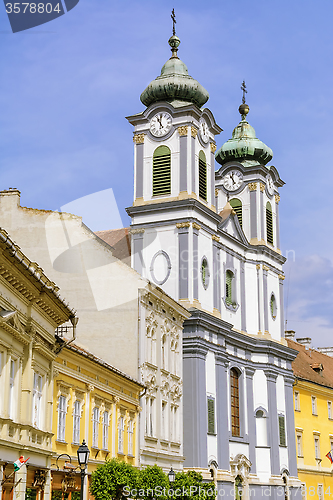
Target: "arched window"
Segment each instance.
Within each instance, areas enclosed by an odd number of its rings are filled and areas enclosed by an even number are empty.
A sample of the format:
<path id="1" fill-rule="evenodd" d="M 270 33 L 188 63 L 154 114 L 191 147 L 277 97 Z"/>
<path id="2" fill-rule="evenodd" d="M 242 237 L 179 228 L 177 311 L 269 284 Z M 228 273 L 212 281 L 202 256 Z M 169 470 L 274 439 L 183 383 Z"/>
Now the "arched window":
<path id="1" fill-rule="evenodd" d="M 199 196 L 206 201 L 207 201 L 207 166 L 205 153 L 201 150 L 199 153 Z"/>
<path id="2" fill-rule="evenodd" d="M 234 210 L 235 211 L 239 222 L 241 227 L 242 227 L 242 203 L 240 199 L 234 198 L 235 199 L 231 199 L 229 202 L 231 206 Z"/>
<path id="3" fill-rule="evenodd" d="M 166 369 L 166 346 L 167 338 L 165 334 L 162 337 L 162 347 L 161 345 L 162 351 L 162 368 L 165 369 Z"/>
<path id="4" fill-rule="evenodd" d="M 170 149 L 166 146 L 159 146 L 155 151 L 153 157 L 153 196 L 158 196 L 171 194 L 171 153 Z"/>
<path id="5" fill-rule="evenodd" d="M 272 210 L 270 202 L 267 202 L 266 207 L 266 226 L 267 238 L 267 242 L 273 245 L 273 223 Z"/>
<path id="6" fill-rule="evenodd" d="M 233 284 L 234 274 L 229 270 L 227 271 L 226 272 L 226 283 L 225 300 L 227 305 L 232 305 L 233 301 Z"/>
<path id="7" fill-rule="evenodd" d="M 231 418 L 232 436 L 239 437 L 240 435 L 240 409 L 239 386 L 239 375 L 238 371 L 233 367 L 230 371 L 230 378 L 231 400 Z"/>
<path id="8" fill-rule="evenodd" d="M 243 487 L 242 478 L 238 475 L 235 480 L 235 500 L 242 500 L 243 496 Z"/>
<path id="9" fill-rule="evenodd" d="M 256 420 L 256 434 L 257 446 L 267 446 L 267 433 L 266 420 L 266 416 L 263 410 L 259 409 L 258 409 L 255 414 Z"/>

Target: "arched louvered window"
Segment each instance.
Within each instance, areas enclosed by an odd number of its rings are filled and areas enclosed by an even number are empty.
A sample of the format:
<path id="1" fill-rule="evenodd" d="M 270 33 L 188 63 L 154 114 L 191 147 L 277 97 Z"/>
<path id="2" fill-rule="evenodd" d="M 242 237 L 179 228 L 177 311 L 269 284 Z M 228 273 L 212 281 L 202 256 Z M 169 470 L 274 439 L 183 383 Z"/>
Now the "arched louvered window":
<path id="1" fill-rule="evenodd" d="M 241 227 L 242 227 L 242 203 L 239 199 L 235 198 L 231 200 L 230 201 L 229 203 L 236 213 L 237 217 Z"/>
<path id="2" fill-rule="evenodd" d="M 231 400 L 231 418 L 232 436 L 239 437 L 240 435 L 240 409 L 239 386 L 239 375 L 238 371 L 233 367 L 230 371 L 230 378 Z"/>
<path id="3" fill-rule="evenodd" d="M 205 153 L 201 150 L 199 153 L 199 196 L 206 201 L 207 201 L 207 166 Z"/>
<path id="4" fill-rule="evenodd" d="M 171 153 L 170 149 L 166 146 L 159 146 L 155 151 L 153 157 L 153 196 L 158 196 L 171 194 Z"/>
<path id="5" fill-rule="evenodd" d="M 232 305 L 233 299 L 232 301 L 233 295 L 233 289 L 232 291 L 233 285 L 233 280 L 234 276 L 232 272 L 229 270 L 227 271 L 226 272 L 226 287 L 225 296 L 226 304 L 228 305 Z"/>
<path id="6" fill-rule="evenodd" d="M 267 238 L 267 242 L 273 245 L 273 225 L 272 208 L 270 202 L 267 202 L 266 207 L 266 226 Z"/>

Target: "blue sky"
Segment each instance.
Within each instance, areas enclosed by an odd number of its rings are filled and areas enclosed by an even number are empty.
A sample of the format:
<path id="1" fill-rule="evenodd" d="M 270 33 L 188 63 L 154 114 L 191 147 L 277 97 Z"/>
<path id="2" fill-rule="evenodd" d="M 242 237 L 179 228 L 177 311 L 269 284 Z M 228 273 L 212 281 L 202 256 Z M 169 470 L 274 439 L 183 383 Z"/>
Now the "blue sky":
<path id="1" fill-rule="evenodd" d="M 1 77 L 0 82 L 0 145 L 1 149 L 0 188 L 16 187 L 21 190 L 21 205 L 55 210 L 77 199 L 112 187 L 124 225 L 129 224 L 124 208 L 133 202 L 133 155 L 132 128 L 124 117 L 145 109 L 139 98 L 146 85 L 158 75 L 170 53 L 167 41 L 171 33 L 170 11 L 175 7 L 177 19 L 177 33 L 181 40 L 178 56 L 188 65 L 189 73 L 211 93 L 207 105 L 224 131 L 217 138 L 218 147 L 229 138 L 239 120 L 238 107 L 241 101 L 240 83 L 245 79 L 248 87 L 247 101 L 250 107 L 249 121 L 256 131 L 258 137 L 274 150 L 273 163 L 286 183 L 280 192 L 281 236 L 283 253 L 292 250 L 286 273 L 285 288 L 288 328 L 295 329 L 298 337 L 311 336 L 315 346 L 333 345 L 333 238 L 332 223 L 333 203 L 331 194 L 333 177 L 332 146 L 332 81 L 332 32 L 333 0 L 285 0 L 223 1 L 148 1 L 80 0 L 79 4 L 67 14 L 45 25 L 12 35 L 4 7 L 0 8 Z"/>

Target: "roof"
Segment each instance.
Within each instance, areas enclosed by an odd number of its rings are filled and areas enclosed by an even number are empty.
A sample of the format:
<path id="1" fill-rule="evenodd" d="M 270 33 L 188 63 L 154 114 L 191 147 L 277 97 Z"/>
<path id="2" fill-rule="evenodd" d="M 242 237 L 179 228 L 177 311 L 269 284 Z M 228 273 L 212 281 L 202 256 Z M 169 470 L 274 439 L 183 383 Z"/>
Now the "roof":
<path id="1" fill-rule="evenodd" d="M 303 345 L 289 339 L 286 339 L 289 347 L 298 351 L 298 355 L 292 363 L 294 375 L 298 378 L 309 381 L 322 386 L 333 388 L 333 358 L 314 349 L 310 348 L 308 349 Z"/>
<path id="2" fill-rule="evenodd" d="M 65 300 L 60 297 L 59 291 L 59 287 L 45 275 L 41 267 L 39 267 L 38 263 L 32 261 L 24 254 L 20 248 L 10 237 L 6 230 L 0 227 L 0 248 L 3 252 L 10 260 L 14 260 L 15 265 L 23 275 L 28 275 L 31 282 L 35 284 L 40 289 L 50 296 L 54 301 L 62 310 L 68 318 L 75 317 L 76 311 L 70 307 L 70 306 Z"/>
<path id="3" fill-rule="evenodd" d="M 68 344 L 63 348 L 70 350 L 79 354 L 93 361 L 116 374 L 127 379 L 129 381 L 138 385 L 143 388 L 145 388 L 145 385 L 128 375 L 116 368 L 109 364 L 105 361 L 83 348 L 75 344 L 71 343 L 72 344 Z"/>
<path id="4" fill-rule="evenodd" d="M 121 228 L 117 229 L 100 231 L 95 232 L 96 235 L 105 242 L 112 247 L 112 255 L 122 261 L 129 266 L 131 265 L 131 243 L 129 231 L 129 228 Z"/>

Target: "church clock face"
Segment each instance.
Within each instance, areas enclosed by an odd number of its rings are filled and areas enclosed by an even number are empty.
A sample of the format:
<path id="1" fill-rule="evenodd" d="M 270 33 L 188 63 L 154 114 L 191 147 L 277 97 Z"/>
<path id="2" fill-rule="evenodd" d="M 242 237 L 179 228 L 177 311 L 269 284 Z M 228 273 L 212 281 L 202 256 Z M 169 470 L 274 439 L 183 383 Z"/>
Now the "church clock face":
<path id="1" fill-rule="evenodd" d="M 208 126 L 206 122 L 202 117 L 199 122 L 199 128 L 200 136 L 203 142 L 206 143 L 208 142 L 209 138 L 209 133 Z"/>
<path id="2" fill-rule="evenodd" d="M 269 175 L 267 178 L 267 188 L 270 195 L 272 195 L 274 191 L 274 184 L 271 176 Z"/>
<path id="3" fill-rule="evenodd" d="M 150 132 L 156 137 L 161 137 L 165 135 L 170 131 L 172 124 L 172 119 L 170 114 L 166 112 L 159 112 L 154 115 L 150 122 Z"/>
<path id="4" fill-rule="evenodd" d="M 243 176 L 241 172 L 237 170 L 231 170 L 223 177 L 222 182 L 223 185 L 226 190 L 230 191 L 234 191 L 238 189 L 241 185 L 243 181 Z"/>

